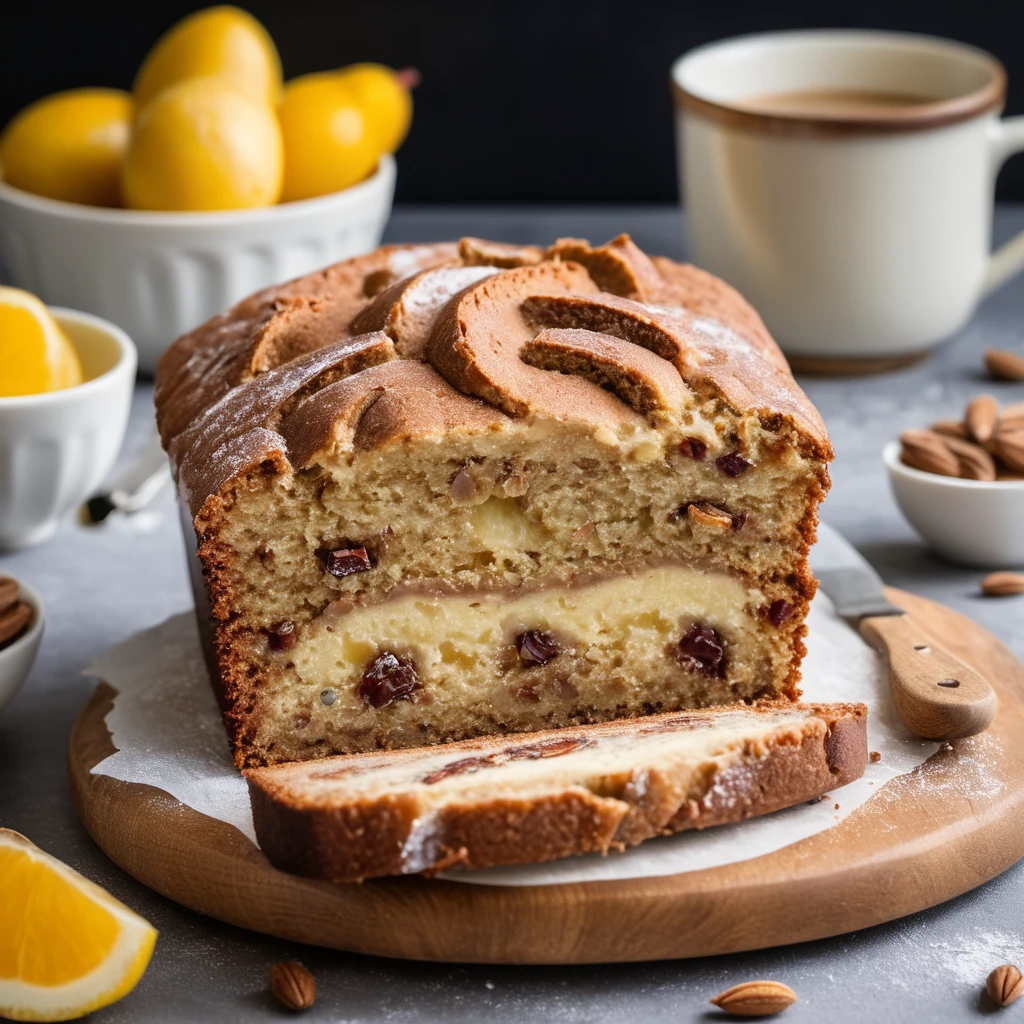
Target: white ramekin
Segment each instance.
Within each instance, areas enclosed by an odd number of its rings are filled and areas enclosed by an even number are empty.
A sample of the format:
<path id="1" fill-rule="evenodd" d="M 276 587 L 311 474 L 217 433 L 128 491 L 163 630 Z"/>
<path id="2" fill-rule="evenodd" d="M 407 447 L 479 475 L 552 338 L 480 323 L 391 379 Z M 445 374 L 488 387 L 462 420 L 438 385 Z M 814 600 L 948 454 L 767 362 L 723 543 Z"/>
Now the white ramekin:
<path id="1" fill-rule="evenodd" d="M 32 607 L 33 619 L 28 631 L 8 646 L 0 651 L 0 710 L 11 701 L 28 675 L 37 654 L 44 630 L 44 612 L 41 600 L 36 592 L 19 580 L 20 598 Z"/>
<path id="2" fill-rule="evenodd" d="M 254 291 L 377 247 L 390 211 L 395 181 L 395 163 L 391 156 L 383 156 L 376 174 L 354 187 L 322 197 L 251 210 L 198 213 L 151 212 L 91 207 L 38 197 L 0 182 L 0 257 L 13 284 L 35 293 L 49 304 L 85 310 L 108 319 L 128 332 L 138 346 L 140 369 L 152 374 L 158 356 L 176 337 Z"/>
<path id="3" fill-rule="evenodd" d="M 987 568 L 1005 568 L 1024 565 L 1024 481 L 986 482 L 953 478 L 916 470 L 900 462 L 900 442 L 891 442 L 884 447 L 883 457 L 897 504 L 910 523 L 938 553 L 955 562 Z"/>
<path id="4" fill-rule="evenodd" d="M 125 433 L 137 369 L 137 355 L 132 341 L 121 328 L 90 314 L 59 308 L 50 309 L 69 337 L 80 355 L 87 380 L 76 387 L 42 394 L 0 398 L 0 549 L 21 547 L 43 541 L 53 533 L 61 517 L 91 495 L 113 467 Z"/>

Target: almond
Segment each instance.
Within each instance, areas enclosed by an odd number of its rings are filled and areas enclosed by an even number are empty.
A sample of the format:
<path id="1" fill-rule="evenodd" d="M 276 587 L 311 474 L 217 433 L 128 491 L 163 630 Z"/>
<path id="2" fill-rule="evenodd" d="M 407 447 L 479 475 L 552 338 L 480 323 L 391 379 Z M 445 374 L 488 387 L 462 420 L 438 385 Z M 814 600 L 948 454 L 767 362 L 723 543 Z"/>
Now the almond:
<path id="1" fill-rule="evenodd" d="M 285 1008 L 294 1011 L 306 1009 L 314 1004 L 316 993 L 316 984 L 313 975 L 299 962 L 280 962 L 273 965 L 270 972 L 270 990 L 275 999 Z"/>
<path id="2" fill-rule="evenodd" d="M 981 581 L 980 588 L 983 594 L 990 596 L 1011 596 L 1024 593 L 1024 575 L 1014 572 L 1000 571 L 989 574 Z"/>
<path id="3" fill-rule="evenodd" d="M 942 435 L 966 439 L 968 435 L 966 427 L 962 421 L 951 419 L 944 419 L 931 424 L 930 429 L 934 432 Z"/>
<path id="4" fill-rule="evenodd" d="M 964 421 L 969 437 L 979 443 L 983 443 L 991 438 L 994 434 L 999 417 L 999 403 L 992 395 L 984 394 L 975 397 L 968 404 L 965 412 Z"/>
<path id="5" fill-rule="evenodd" d="M 0 612 L 0 648 L 4 647 L 9 641 L 13 641 L 26 629 L 33 617 L 32 608 L 25 601 L 19 601 Z"/>
<path id="6" fill-rule="evenodd" d="M 1024 429 L 1014 429 L 1010 430 L 999 430 L 992 440 L 995 449 L 994 453 L 1009 471 L 1024 473 Z"/>
<path id="7" fill-rule="evenodd" d="M 770 1016 L 781 1012 L 797 1001 L 797 996 L 790 987 L 778 982 L 762 980 L 739 984 L 721 993 L 709 1001 L 732 1016 L 753 1017 Z"/>
<path id="8" fill-rule="evenodd" d="M 944 443 L 944 437 L 930 430 L 905 430 L 900 438 L 902 444 L 901 461 L 908 466 L 923 471 L 951 477 L 958 477 L 960 472 L 958 459 Z"/>
<path id="9" fill-rule="evenodd" d="M 687 508 L 687 518 L 692 522 L 699 525 L 719 529 L 731 529 L 733 522 L 732 515 L 705 501 L 698 504 L 690 504 Z"/>
<path id="10" fill-rule="evenodd" d="M 1004 964 L 994 969 L 989 975 L 986 982 L 986 991 L 994 1003 L 1000 1007 L 1008 1006 L 1024 995 L 1024 976 L 1019 968 L 1011 964 Z"/>
<path id="11" fill-rule="evenodd" d="M 957 458 L 959 465 L 959 474 L 961 478 L 984 481 L 994 481 L 996 477 L 996 466 L 991 454 L 982 446 L 963 439 L 948 436 L 943 438 L 944 444 Z"/>
<path id="12" fill-rule="evenodd" d="M 19 597 L 19 585 L 17 581 L 10 577 L 0 576 L 0 611 L 5 610 L 17 602 Z"/>
<path id="13" fill-rule="evenodd" d="M 1003 349 L 988 349 L 985 354 L 985 363 L 990 375 L 997 379 L 1011 381 L 1024 381 L 1024 357 Z"/>
<path id="14" fill-rule="evenodd" d="M 1001 429 L 1024 429 L 1024 402 L 1020 402 L 1006 407 L 1001 411 L 999 424 Z"/>

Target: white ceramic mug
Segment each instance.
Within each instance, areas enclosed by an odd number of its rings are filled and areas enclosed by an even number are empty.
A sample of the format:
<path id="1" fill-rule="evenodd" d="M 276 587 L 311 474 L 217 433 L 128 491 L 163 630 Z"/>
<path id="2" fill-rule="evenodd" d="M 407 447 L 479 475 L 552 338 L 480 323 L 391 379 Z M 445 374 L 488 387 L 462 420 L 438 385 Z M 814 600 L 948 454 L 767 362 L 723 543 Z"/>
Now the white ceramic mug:
<path id="1" fill-rule="evenodd" d="M 981 298 L 1024 267 L 1024 234 L 990 255 L 994 179 L 1004 159 L 1024 146 L 1024 116 L 999 121 L 1005 94 L 1006 72 L 993 56 L 968 46 L 931 37 L 894 33 L 821 30 L 751 35 L 699 47 L 680 58 L 672 67 L 681 183 L 695 262 L 732 283 L 752 302 L 797 367 L 856 371 L 911 361 L 964 325 Z M 868 113 L 813 117 L 751 100 L 810 90 L 847 90 L 920 96 L 921 102 Z"/>

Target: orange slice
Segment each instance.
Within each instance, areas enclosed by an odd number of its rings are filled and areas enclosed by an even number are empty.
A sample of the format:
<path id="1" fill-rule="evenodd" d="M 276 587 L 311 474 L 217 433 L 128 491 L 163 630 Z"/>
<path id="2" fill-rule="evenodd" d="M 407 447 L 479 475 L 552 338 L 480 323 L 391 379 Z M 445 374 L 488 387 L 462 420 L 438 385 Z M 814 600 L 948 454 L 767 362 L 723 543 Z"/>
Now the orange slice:
<path id="1" fill-rule="evenodd" d="M 0 828 L 0 963 L 0 1016 L 19 1021 L 62 1021 L 77 1018 L 120 999 L 134 987 L 149 963 L 157 934 L 150 924 L 97 886 L 16 832 Z"/>
<path id="2" fill-rule="evenodd" d="M 35 394 L 67 388 L 82 383 L 83 373 L 77 353 L 67 336 L 41 301 L 33 295 L 18 288 L 0 286 L 0 397 Z"/>

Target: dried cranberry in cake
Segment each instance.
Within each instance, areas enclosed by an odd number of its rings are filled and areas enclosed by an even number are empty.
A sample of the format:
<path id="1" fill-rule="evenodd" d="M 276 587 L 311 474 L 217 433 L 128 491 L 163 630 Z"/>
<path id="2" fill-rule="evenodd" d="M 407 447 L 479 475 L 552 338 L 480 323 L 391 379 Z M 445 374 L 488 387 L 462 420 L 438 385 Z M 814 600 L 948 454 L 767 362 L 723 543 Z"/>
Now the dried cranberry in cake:
<path id="1" fill-rule="evenodd" d="M 388 706 L 398 699 L 408 699 L 420 686 L 414 663 L 411 659 L 386 651 L 379 655 L 364 671 L 358 689 L 360 697 L 372 707 L 379 710 Z"/>
<path id="2" fill-rule="evenodd" d="M 718 633 L 710 625 L 698 623 L 692 626 L 679 642 L 675 655 L 683 666 L 701 672 L 707 676 L 720 678 L 724 677 L 725 661 L 724 645 Z"/>
<path id="3" fill-rule="evenodd" d="M 680 443 L 679 448 L 683 455 L 696 461 L 700 461 L 704 459 L 707 451 L 707 445 L 702 439 L 694 437 L 686 437 Z"/>
<path id="4" fill-rule="evenodd" d="M 344 540 L 335 548 L 325 548 L 317 550 L 317 555 L 321 560 L 329 573 L 339 578 L 343 578 L 352 574 L 367 571 L 373 568 L 373 562 L 365 546 L 357 542 L 349 540 Z"/>
<path id="5" fill-rule="evenodd" d="M 290 620 L 286 620 L 273 625 L 268 634 L 268 645 L 271 651 L 285 651 L 293 647 L 298 638 L 298 626 Z"/>
<path id="6" fill-rule="evenodd" d="M 557 656 L 561 649 L 550 631 L 528 630 L 516 636 L 515 644 L 521 661 L 528 664 L 545 664 Z"/>
<path id="7" fill-rule="evenodd" d="M 793 606 L 787 601 L 783 599 L 777 599 L 768 606 L 767 613 L 767 617 L 772 624 L 779 627 L 788 620 L 793 611 Z"/>
<path id="8" fill-rule="evenodd" d="M 725 454 L 716 459 L 716 464 L 720 470 L 728 476 L 734 478 L 739 476 L 752 466 L 752 463 L 737 452 L 733 451 Z"/>

